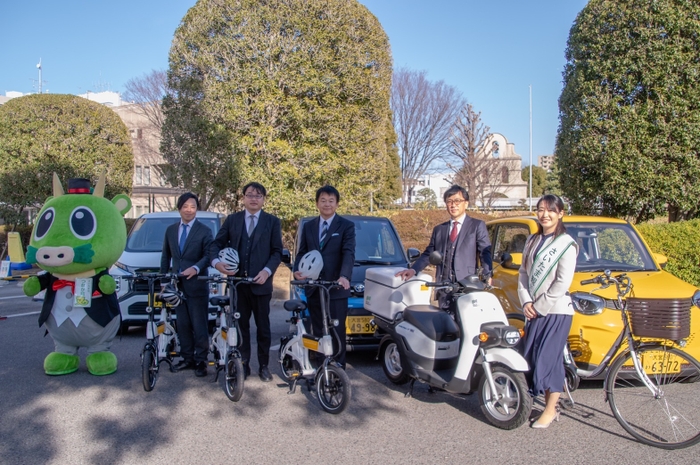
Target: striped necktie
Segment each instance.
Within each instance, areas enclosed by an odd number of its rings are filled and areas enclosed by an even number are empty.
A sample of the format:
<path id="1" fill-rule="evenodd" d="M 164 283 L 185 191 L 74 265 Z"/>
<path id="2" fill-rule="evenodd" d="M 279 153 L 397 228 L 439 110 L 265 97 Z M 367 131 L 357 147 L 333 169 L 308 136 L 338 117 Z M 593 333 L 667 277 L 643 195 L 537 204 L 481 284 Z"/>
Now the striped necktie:
<path id="1" fill-rule="evenodd" d="M 179 242 L 179 247 L 181 255 L 182 254 L 185 244 L 187 236 L 187 230 L 189 225 L 183 223 L 183 227 Z"/>
<path id="2" fill-rule="evenodd" d="M 320 249 L 322 249 L 328 232 L 328 225 L 327 221 L 324 220 L 320 239 Z"/>

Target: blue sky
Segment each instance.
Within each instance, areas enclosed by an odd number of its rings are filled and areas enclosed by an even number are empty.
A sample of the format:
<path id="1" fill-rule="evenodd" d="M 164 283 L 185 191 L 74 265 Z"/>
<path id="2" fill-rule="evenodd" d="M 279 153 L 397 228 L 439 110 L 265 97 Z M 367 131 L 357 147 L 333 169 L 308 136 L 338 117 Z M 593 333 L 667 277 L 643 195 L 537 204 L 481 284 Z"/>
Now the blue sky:
<path id="1" fill-rule="evenodd" d="M 529 86 L 532 85 L 533 125 L 533 162 L 537 164 L 537 156 L 553 153 L 558 121 L 557 100 L 561 91 L 565 49 L 569 31 L 578 13 L 588 0 L 493 0 L 489 2 L 472 0 L 360 0 L 381 22 L 390 39 L 395 66 L 427 71 L 430 80 L 442 80 L 458 89 L 475 108 L 492 131 L 504 134 L 522 157 L 525 165 L 529 164 Z M 43 91 L 78 94 L 88 91 L 111 90 L 121 92 L 126 81 L 155 69 L 167 69 L 167 57 L 174 31 L 194 0 L 122 0 L 115 2 L 35 0 L 3 2 L 0 12 L 0 94 L 10 91 L 35 92 L 38 78 L 37 63 L 41 57 Z"/>

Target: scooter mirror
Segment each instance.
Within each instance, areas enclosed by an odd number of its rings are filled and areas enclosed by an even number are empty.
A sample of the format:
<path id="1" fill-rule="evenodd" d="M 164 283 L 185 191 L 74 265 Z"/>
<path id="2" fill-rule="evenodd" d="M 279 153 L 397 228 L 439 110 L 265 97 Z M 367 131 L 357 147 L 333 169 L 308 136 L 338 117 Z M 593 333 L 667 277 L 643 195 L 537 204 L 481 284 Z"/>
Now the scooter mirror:
<path id="1" fill-rule="evenodd" d="M 433 251 L 429 256 L 429 263 L 434 266 L 441 265 L 443 261 L 443 257 L 441 253 L 438 251 Z"/>

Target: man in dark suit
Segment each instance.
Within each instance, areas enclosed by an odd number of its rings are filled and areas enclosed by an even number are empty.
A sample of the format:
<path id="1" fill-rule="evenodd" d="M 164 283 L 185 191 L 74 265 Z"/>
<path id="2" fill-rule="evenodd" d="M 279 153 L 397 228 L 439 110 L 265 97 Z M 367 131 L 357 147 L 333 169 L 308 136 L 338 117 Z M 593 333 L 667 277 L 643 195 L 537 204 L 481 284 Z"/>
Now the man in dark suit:
<path id="1" fill-rule="evenodd" d="M 244 210 L 228 216 L 212 244 L 211 254 L 213 258 L 212 265 L 223 274 L 232 275 L 217 257 L 220 250 L 227 247 L 237 250 L 239 255 L 239 268 L 237 276 L 253 277 L 253 283 L 249 285 L 243 284 L 238 287 L 238 310 L 241 315 L 239 320 L 242 337 L 240 350 L 244 364 L 244 373 L 246 378 L 250 373 L 251 344 L 250 339 L 250 317 L 254 317 L 257 330 L 257 349 L 259 368 L 259 377 L 266 382 L 271 381 L 272 377 L 268 367 L 271 341 L 271 333 L 269 316 L 273 285 L 272 276 L 281 262 L 283 246 L 281 232 L 281 223 L 277 217 L 262 211 L 266 195 L 266 188 L 259 183 L 253 182 L 243 187 L 244 203 Z"/>
<path id="2" fill-rule="evenodd" d="M 434 227 L 428 246 L 411 268 L 401 271 L 395 275 L 407 280 L 411 278 L 424 269 L 429 263 L 429 255 L 436 250 L 442 254 L 443 260 L 442 264 L 436 267 L 436 281 L 458 281 L 470 275 L 475 274 L 479 264 L 483 268 L 485 276 L 490 276 L 492 271 L 492 258 L 491 245 L 486 226 L 483 221 L 471 218 L 465 214 L 469 198 L 467 191 L 461 186 L 453 185 L 444 194 L 444 200 L 451 220 Z M 448 296 L 440 292 L 437 297 L 441 307 L 445 308 L 449 305 Z"/>
<path id="3" fill-rule="evenodd" d="M 336 214 L 340 198 L 339 192 L 332 186 L 327 185 L 318 189 L 316 193 L 316 203 L 320 216 L 306 223 L 303 228 L 294 266 L 294 278 L 303 279 L 302 273 L 298 271 L 299 261 L 310 250 L 319 250 L 323 259 L 323 266 L 319 280 L 338 281 L 343 289 L 335 288 L 330 290 L 330 305 L 329 312 L 332 319 L 338 319 L 339 325 L 335 328 L 340 342 L 339 355 L 336 360 L 345 369 L 346 336 L 345 323 L 348 310 L 348 299 L 350 295 L 350 285 L 355 257 L 355 230 L 354 223 Z M 317 288 L 307 287 L 305 291 L 314 335 L 322 336 L 323 321 L 320 306 L 320 293 Z"/>
<path id="4" fill-rule="evenodd" d="M 175 370 L 195 369 L 195 376 L 206 377 L 209 345 L 208 334 L 208 297 L 209 291 L 207 281 L 198 280 L 196 276 L 206 276 L 209 262 L 209 253 L 213 237 L 210 229 L 195 218 L 200 206 L 197 195 L 188 192 L 179 197 L 177 207 L 181 217 L 181 221 L 169 226 L 166 231 L 161 260 L 160 272 L 165 273 L 169 271 L 180 274 L 179 287 L 184 296 L 182 303 L 176 308 L 177 330 L 181 348 L 180 353 L 183 359 L 175 366 Z"/>

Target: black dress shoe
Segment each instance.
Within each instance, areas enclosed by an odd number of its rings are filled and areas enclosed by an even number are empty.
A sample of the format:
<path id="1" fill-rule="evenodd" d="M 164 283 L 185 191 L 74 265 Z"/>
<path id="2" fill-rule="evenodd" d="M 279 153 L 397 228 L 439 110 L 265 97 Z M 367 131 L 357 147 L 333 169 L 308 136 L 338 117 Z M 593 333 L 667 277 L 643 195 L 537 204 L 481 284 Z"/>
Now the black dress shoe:
<path id="1" fill-rule="evenodd" d="M 175 371 L 178 371 L 190 369 L 194 369 L 195 367 L 195 362 L 192 360 L 185 360 L 183 359 L 174 366 Z"/>
<path id="2" fill-rule="evenodd" d="M 245 380 L 250 376 L 251 372 L 250 367 L 248 362 L 243 362 L 244 374 L 244 380 Z"/>
<path id="3" fill-rule="evenodd" d="M 262 366 L 259 371 L 259 375 L 260 379 L 264 382 L 268 382 L 273 380 L 271 379 L 273 379 L 269 370 L 267 366 Z"/>
<path id="4" fill-rule="evenodd" d="M 201 362 L 197 362 L 195 368 L 195 376 L 199 377 L 203 377 L 207 376 L 207 363 L 203 361 Z"/>

